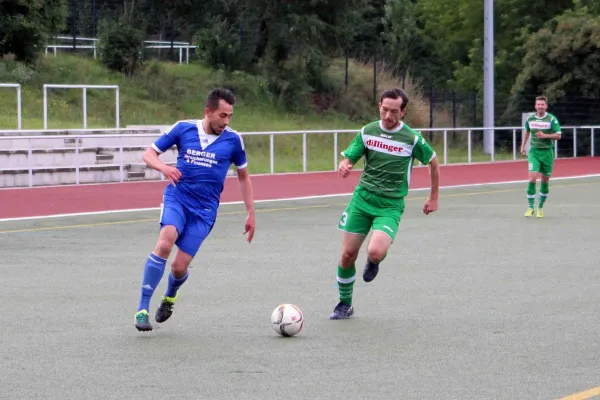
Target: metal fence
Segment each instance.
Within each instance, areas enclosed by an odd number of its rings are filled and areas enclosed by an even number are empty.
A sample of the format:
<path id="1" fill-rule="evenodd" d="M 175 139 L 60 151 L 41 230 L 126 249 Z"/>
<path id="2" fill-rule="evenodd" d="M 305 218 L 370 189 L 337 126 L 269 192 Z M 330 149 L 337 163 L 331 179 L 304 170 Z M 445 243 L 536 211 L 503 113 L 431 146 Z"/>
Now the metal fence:
<path id="1" fill-rule="evenodd" d="M 77 178 L 75 183 L 79 184 L 79 169 L 87 166 L 79 158 L 83 151 L 98 147 L 112 147 L 119 156 L 113 167 L 119 167 L 119 181 L 126 181 L 125 167 L 138 166 L 146 166 L 139 156 L 139 161 L 129 162 L 124 161 L 122 156 L 125 148 L 130 147 L 135 142 L 140 149 L 146 146 L 162 134 L 156 133 L 90 134 L 90 130 L 79 130 L 74 134 L 63 135 L 61 130 L 47 130 L 45 135 L 31 135 L 31 131 L 10 130 L 12 131 L 0 131 L 0 150 L 18 150 L 27 154 L 27 167 L 16 168 L 2 167 L 2 171 L 19 170 L 28 170 L 29 186 L 33 186 L 33 173 L 42 167 L 35 167 L 35 149 L 49 149 L 49 141 L 59 139 L 64 143 L 67 139 L 74 147 L 74 157 L 69 159 L 66 164 L 57 165 L 56 168 L 73 168 Z M 441 164 L 488 162 L 518 160 L 520 156 L 520 149 L 523 131 L 522 127 L 498 127 L 492 128 L 468 127 L 466 128 L 429 128 L 420 130 L 424 137 L 428 137 L 438 155 Z M 322 171 L 336 170 L 340 157 L 340 153 L 356 134 L 356 130 L 314 130 L 308 131 L 258 132 L 242 132 L 250 158 L 262 149 L 252 143 L 254 138 L 268 138 L 268 173 L 272 174 L 276 173 L 277 152 L 286 153 L 287 147 L 294 145 L 289 141 L 283 141 L 276 145 L 276 138 L 301 136 L 302 167 L 300 172 L 308 172 L 309 147 L 308 140 L 313 135 L 324 135 L 330 137 L 331 150 L 326 150 L 323 145 L 318 148 L 320 157 L 326 157 L 327 153 L 331 154 L 330 161 L 325 163 L 331 166 L 318 169 Z M 600 125 L 596 126 L 563 126 L 563 144 L 555 143 L 555 158 L 590 156 L 595 157 L 595 136 L 600 133 Z M 493 130 L 494 145 L 488 155 L 483 149 L 483 135 L 485 130 Z M 344 135 L 344 144 L 340 140 L 340 135 Z"/>
<path id="2" fill-rule="evenodd" d="M 22 129 L 22 89 L 20 84 L 14 83 L 0 83 L 0 88 L 12 88 L 16 89 L 17 107 L 17 121 L 18 129 Z"/>
<path id="3" fill-rule="evenodd" d="M 53 43 L 46 45 L 45 52 L 46 57 L 51 49 L 56 58 L 58 49 L 69 50 L 91 50 L 95 60 L 97 57 L 97 46 L 98 38 L 81 37 L 57 36 L 53 38 L 58 42 L 65 42 L 69 41 L 73 44 L 61 44 Z M 190 48 L 195 52 L 197 47 L 188 42 L 172 41 L 144 40 L 144 48 L 149 49 L 170 49 L 178 51 L 179 57 L 179 64 L 183 64 L 184 60 L 184 51 L 185 53 L 185 63 L 189 65 L 190 59 Z M 77 42 L 89 43 L 91 44 L 83 44 Z"/>

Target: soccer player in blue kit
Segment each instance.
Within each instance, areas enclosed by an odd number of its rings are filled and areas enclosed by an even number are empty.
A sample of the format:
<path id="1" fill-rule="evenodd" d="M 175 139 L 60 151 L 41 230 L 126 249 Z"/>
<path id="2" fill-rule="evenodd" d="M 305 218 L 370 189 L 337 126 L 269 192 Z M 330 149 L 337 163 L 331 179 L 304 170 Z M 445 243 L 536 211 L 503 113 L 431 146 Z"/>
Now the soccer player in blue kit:
<path id="1" fill-rule="evenodd" d="M 174 303 L 178 297 L 178 290 L 188 278 L 188 267 L 202 243 L 212 230 L 215 222 L 225 179 L 231 164 L 235 165 L 241 192 L 247 212 L 244 234 L 248 234 L 247 241 L 251 242 L 254 235 L 255 225 L 255 215 L 252 184 L 247 168 L 247 161 L 242 137 L 228 127 L 236 99 L 231 91 L 219 88 L 210 92 L 207 99 L 204 120 L 190 120 L 177 122 L 144 152 L 144 161 L 148 166 L 162 173 L 170 182 L 164 191 L 160 220 L 160 231 L 158 240 L 145 265 L 138 310 L 135 316 L 135 327 L 140 331 L 151 331 L 153 328 L 149 320 L 149 307 L 151 298 L 163 276 L 167 260 L 175 244 L 178 248 L 171 264 L 171 272 L 168 277 L 168 285 L 154 318 L 159 324 L 165 321 L 172 315 Z M 176 145 L 178 152 L 176 167 L 169 166 L 159 159 L 159 155 L 172 147 Z"/>

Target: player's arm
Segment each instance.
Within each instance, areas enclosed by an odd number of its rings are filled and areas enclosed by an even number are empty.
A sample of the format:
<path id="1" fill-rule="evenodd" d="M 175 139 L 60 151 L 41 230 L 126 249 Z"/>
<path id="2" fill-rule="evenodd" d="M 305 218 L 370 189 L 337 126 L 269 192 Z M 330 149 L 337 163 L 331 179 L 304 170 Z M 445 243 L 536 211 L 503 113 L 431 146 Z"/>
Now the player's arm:
<path id="1" fill-rule="evenodd" d="M 437 210 L 438 209 L 439 193 L 440 171 L 439 161 L 435 152 L 422 136 L 417 136 L 413 149 L 413 155 L 423 164 L 428 166 L 430 177 L 430 194 L 424 205 L 423 211 L 426 215 Z"/>
<path id="2" fill-rule="evenodd" d="M 244 234 L 248 233 L 247 241 L 250 243 L 253 239 L 255 228 L 255 213 L 253 188 L 250 176 L 247 168 L 236 169 L 241 192 L 245 207 L 247 212 L 247 216 L 245 224 L 245 229 Z"/>
<path id="3" fill-rule="evenodd" d="M 149 147 L 145 151 L 143 157 L 143 161 L 151 168 L 162 173 L 174 186 L 182 176 L 180 171 L 175 168 L 164 163 L 159 157 L 162 153 L 166 151 L 179 142 L 180 132 L 180 128 L 179 124 L 175 124 Z"/>
<path id="4" fill-rule="evenodd" d="M 525 133 L 522 142 L 520 150 L 522 155 L 525 155 L 526 151 L 526 145 L 529 139 L 530 133 L 530 129 L 528 121 L 525 122 L 525 128 L 524 126 Z"/>
<path id="5" fill-rule="evenodd" d="M 538 138 L 541 138 L 553 140 L 560 140 L 561 138 L 561 128 L 559 123 L 557 119 L 553 118 L 551 123 L 552 131 L 553 133 L 549 134 L 545 134 L 540 132 L 537 135 Z"/>
<path id="6" fill-rule="evenodd" d="M 239 144 L 236 144 L 237 147 L 232 160 L 235 166 L 239 184 L 240 190 L 247 213 L 247 217 L 245 223 L 245 227 L 244 234 L 248 233 L 247 241 L 250 243 L 253 239 L 255 228 L 255 212 L 253 187 L 250 175 L 247 166 L 247 160 L 243 140 L 241 136 L 239 136 Z"/>
<path id="7" fill-rule="evenodd" d="M 430 175 L 430 184 L 431 190 L 429 198 L 430 199 L 435 202 L 435 209 L 429 211 L 429 212 L 425 211 L 426 214 L 437 209 L 437 205 L 439 197 L 439 190 L 440 172 L 439 161 L 436 155 L 434 154 L 428 166 Z"/>
<path id="8" fill-rule="evenodd" d="M 363 131 L 361 130 L 355 137 L 348 147 L 348 148 L 341 152 L 341 154 L 344 158 L 339 165 L 338 171 L 341 176 L 345 178 L 351 171 L 354 165 L 365 153 L 366 148 L 365 147 L 362 135 Z"/>

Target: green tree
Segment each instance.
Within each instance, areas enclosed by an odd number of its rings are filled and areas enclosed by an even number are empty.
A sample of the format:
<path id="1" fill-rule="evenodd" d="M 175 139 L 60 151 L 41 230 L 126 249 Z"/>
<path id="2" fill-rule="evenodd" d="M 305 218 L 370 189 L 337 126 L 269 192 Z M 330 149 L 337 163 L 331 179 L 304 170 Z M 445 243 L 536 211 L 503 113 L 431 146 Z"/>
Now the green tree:
<path id="1" fill-rule="evenodd" d="M 18 60 L 29 62 L 34 61 L 44 48 L 51 36 L 65 27 L 68 12 L 66 0 L 1 0 L 0 5 L 0 56 L 11 53 L 15 55 Z"/>
<path id="2" fill-rule="evenodd" d="M 552 19 L 540 30 L 529 38 L 524 47 L 523 71 L 519 74 L 513 87 L 513 93 L 517 95 L 527 93 L 542 93 L 550 99 L 555 101 L 565 96 L 579 96 L 600 97 L 600 78 L 597 73 L 600 62 L 600 17 L 587 14 L 585 9 L 570 10 Z"/>
<path id="3" fill-rule="evenodd" d="M 122 14 L 116 21 L 108 18 L 102 21 L 99 28 L 98 47 L 102 63 L 112 70 L 123 72 L 127 75 L 133 75 L 140 69 L 143 64 L 144 37 L 145 33 L 143 30 L 136 28 L 135 20 L 136 16 L 135 4 L 131 3 L 129 7 L 125 6 Z"/>

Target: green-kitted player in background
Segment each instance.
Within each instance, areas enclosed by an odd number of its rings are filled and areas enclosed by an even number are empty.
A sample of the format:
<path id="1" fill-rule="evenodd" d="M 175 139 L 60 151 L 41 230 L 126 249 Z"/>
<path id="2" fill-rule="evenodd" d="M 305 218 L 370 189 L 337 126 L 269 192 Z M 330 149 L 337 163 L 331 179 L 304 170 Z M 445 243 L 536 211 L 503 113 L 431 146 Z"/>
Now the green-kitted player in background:
<path id="1" fill-rule="evenodd" d="M 426 215 L 437 210 L 438 206 L 439 178 L 439 164 L 434 151 L 420 134 L 409 127 L 402 121 L 409 99 L 401 89 L 393 89 L 383 92 L 379 103 L 380 119 L 364 126 L 346 150 L 341 154 L 344 158 L 339 165 L 339 174 L 345 178 L 361 157 L 365 156 L 365 166 L 352 198 L 340 218 L 338 228 L 344 232 L 341 256 L 337 269 L 337 278 L 339 294 L 339 302 L 330 317 L 332 319 L 344 319 L 350 317 L 354 311 L 352 304 L 353 287 L 356 277 L 355 262 L 362 244 L 369 232 L 374 230 L 368 245 L 367 263 L 363 271 L 363 279 L 368 283 L 375 278 L 379 270 L 379 264 L 385 257 L 390 246 L 396 237 L 401 217 L 405 208 L 404 198 L 408 193 L 412 168 L 415 159 L 430 167 L 431 193 L 424 206 L 423 211 Z"/>
<path id="2" fill-rule="evenodd" d="M 534 215 L 534 208 L 537 180 L 538 176 L 541 176 L 541 181 L 537 214 L 539 218 L 544 216 L 543 207 L 549 193 L 549 182 L 553 169 L 555 140 L 560 140 L 561 136 L 561 128 L 558 119 L 553 115 L 547 112 L 547 98 L 543 96 L 537 96 L 535 104 L 536 113 L 532 113 L 527 119 L 525 123 L 525 135 L 521 147 L 521 151 L 522 155 L 526 155 L 526 144 L 531 134 L 531 140 L 528 158 L 529 181 L 527 191 L 528 202 L 529 206 L 525 214 L 526 218 Z"/>

